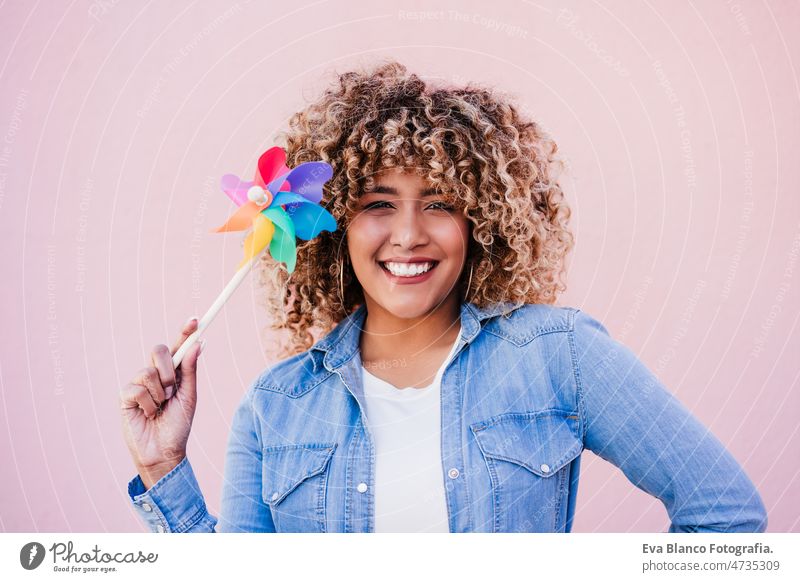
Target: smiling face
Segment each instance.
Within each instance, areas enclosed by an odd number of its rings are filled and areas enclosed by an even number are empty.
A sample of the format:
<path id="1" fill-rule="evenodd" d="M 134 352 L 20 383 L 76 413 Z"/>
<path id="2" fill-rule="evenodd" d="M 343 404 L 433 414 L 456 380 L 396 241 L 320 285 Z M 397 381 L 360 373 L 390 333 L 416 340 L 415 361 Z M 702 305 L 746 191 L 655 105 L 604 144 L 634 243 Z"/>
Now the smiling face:
<path id="1" fill-rule="evenodd" d="M 396 167 L 374 175 L 374 183 L 360 198 L 358 210 L 351 222 L 346 234 L 351 264 L 356 276 L 363 289 L 368 313 L 384 312 L 398 318 L 409 319 L 419 318 L 438 309 L 458 310 L 458 282 L 466 260 L 469 224 L 465 216 L 432 189 L 424 178 Z"/>

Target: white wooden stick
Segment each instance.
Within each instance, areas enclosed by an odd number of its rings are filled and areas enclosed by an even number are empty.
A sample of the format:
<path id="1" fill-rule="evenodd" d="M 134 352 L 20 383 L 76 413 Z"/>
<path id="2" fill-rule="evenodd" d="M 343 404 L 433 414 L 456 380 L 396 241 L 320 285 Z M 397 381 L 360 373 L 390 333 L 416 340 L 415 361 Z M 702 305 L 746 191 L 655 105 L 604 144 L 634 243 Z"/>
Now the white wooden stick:
<path id="1" fill-rule="evenodd" d="M 259 257 L 260 253 L 238 270 L 205 314 L 199 321 L 197 330 L 189 336 L 176 352 L 173 356 L 172 361 L 175 368 L 179 366 L 186 353 L 196 342 L 243 280 Z"/>

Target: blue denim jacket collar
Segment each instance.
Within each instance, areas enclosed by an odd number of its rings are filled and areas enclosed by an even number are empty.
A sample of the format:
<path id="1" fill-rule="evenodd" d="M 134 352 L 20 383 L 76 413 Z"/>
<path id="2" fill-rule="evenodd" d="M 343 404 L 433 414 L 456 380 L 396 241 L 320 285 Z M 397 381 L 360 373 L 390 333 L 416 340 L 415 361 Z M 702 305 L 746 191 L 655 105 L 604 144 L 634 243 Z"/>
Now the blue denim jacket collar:
<path id="1" fill-rule="evenodd" d="M 360 335 L 366 316 L 366 304 L 361 304 L 357 309 L 338 324 L 330 333 L 311 348 L 311 352 L 318 351 L 324 354 L 323 365 L 329 371 L 333 372 L 350 359 L 358 348 Z M 478 334 L 481 328 L 482 321 L 500 314 L 507 315 L 523 305 L 522 303 L 502 302 L 494 303 L 483 308 L 468 302 L 462 302 L 460 306 L 461 336 L 461 341 L 468 343 L 472 342 Z M 317 358 L 313 356 L 314 371 L 317 371 Z"/>

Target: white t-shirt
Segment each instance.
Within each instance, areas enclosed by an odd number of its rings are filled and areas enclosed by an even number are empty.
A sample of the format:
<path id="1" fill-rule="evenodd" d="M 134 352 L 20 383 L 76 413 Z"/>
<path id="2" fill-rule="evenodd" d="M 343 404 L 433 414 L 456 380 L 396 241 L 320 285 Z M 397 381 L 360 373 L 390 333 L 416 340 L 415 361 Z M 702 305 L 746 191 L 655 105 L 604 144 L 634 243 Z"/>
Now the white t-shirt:
<path id="1" fill-rule="evenodd" d="M 400 389 L 372 374 L 362 365 L 367 423 L 374 440 L 376 452 L 375 495 L 375 532 L 449 532 L 441 452 L 441 431 L 440 402 L 441 380 L 444 369 L 454 355 L 461 331 L 435 377 L 433 383 L 424 388 L 409 387 Z"/>

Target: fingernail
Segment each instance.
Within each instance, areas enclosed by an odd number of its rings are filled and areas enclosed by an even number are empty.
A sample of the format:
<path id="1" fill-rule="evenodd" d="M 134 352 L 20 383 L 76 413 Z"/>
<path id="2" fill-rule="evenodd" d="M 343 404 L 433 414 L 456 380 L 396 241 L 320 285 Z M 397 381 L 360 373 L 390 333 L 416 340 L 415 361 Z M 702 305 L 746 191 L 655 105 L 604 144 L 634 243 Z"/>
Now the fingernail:
<path id="1" fill-rule="evenodd" d="M 199 319 L 198 316 L 194 315 L 196 316 L 192 316 L 186 321 L 185 326 L 188 326 L 193 320 L 197 320 Z"/>
<path id="2" fill-rule="evenodd" d="M 198 356 L 202 353 L 206 343 L 206 341 L 205 339 L 201 339 L 199 343 L 200 343 L 200 347 L 198 352 Z"/>

